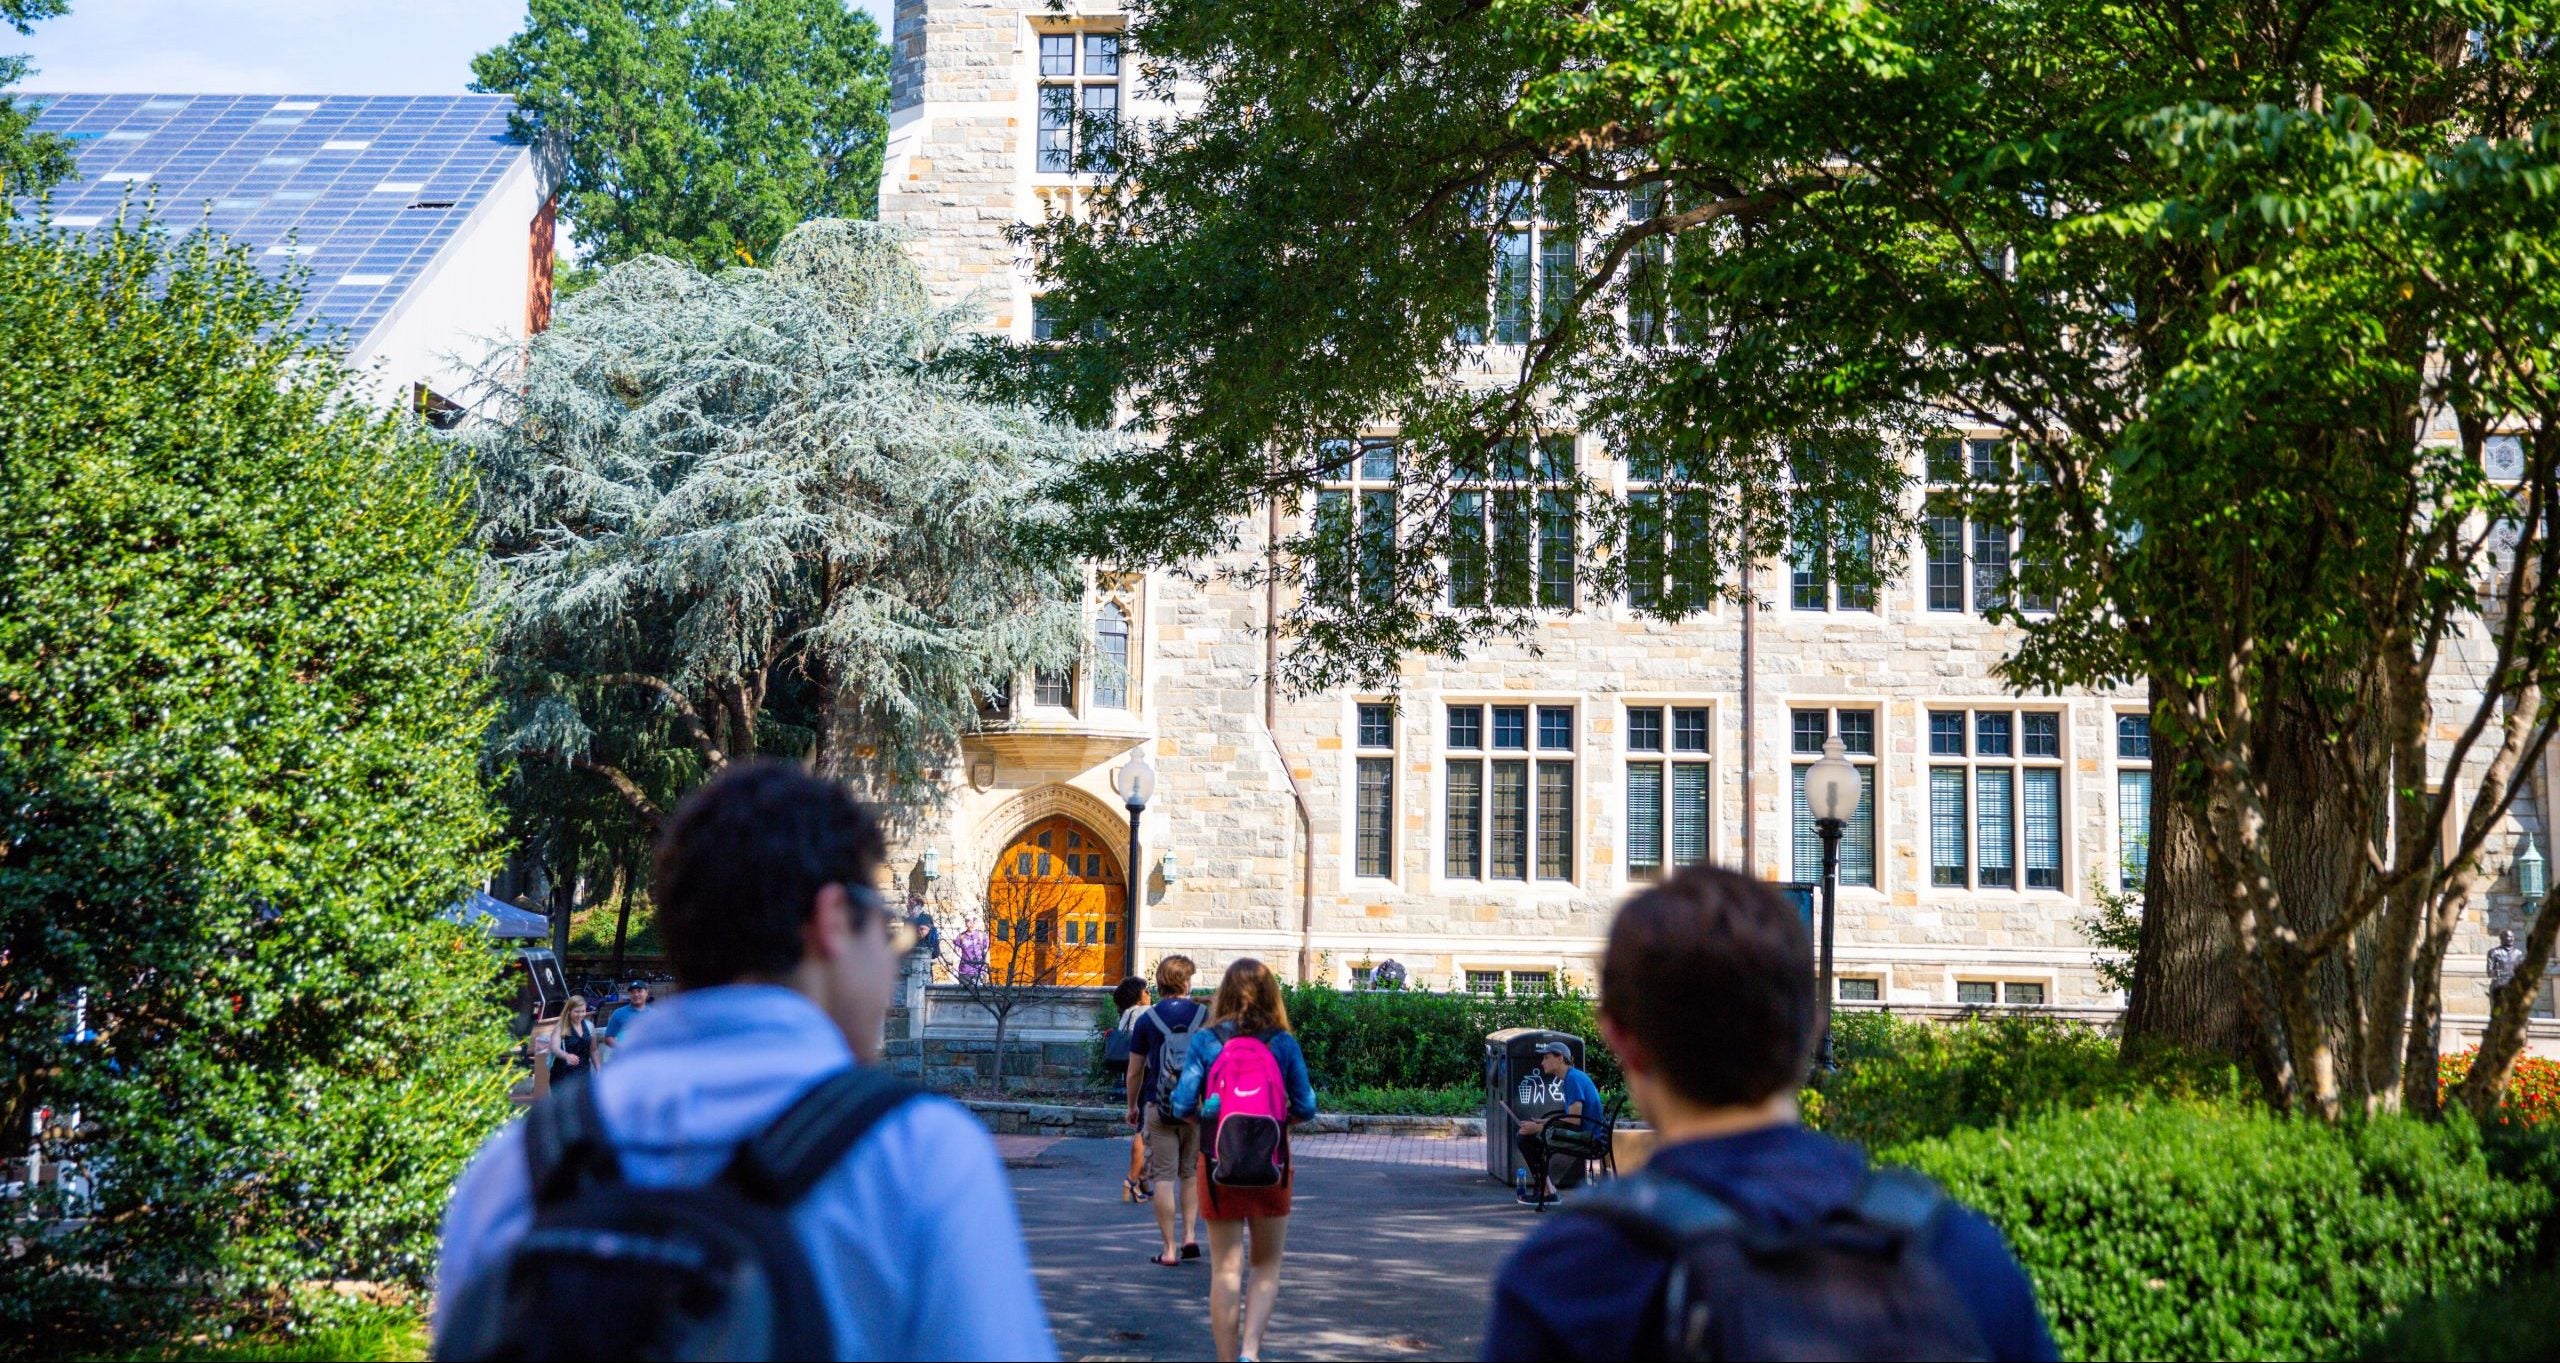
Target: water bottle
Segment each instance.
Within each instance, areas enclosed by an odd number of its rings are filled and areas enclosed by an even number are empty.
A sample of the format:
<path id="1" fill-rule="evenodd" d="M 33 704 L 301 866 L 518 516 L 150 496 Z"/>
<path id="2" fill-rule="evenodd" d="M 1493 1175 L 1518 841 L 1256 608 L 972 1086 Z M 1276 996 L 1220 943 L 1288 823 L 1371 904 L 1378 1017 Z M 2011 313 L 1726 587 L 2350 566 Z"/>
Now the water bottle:
<path id="1" fill-rule="evenodd" d="M 1214 1093 L 1207 1096 L 1203 1101 L 1201 1107 L 1201 1114 L 1204 1119 L 1215 1119 L 1220 1106 L 1220 1097 Z"/>
<path id="2" fill-rule="evenodd" d="M 1529 1190 L 1528 1172 L 1524 1165 L 1517 1165 L 1515 1169 L 1514 1181 L 1516 1194 L 1525 1197 Z"/>

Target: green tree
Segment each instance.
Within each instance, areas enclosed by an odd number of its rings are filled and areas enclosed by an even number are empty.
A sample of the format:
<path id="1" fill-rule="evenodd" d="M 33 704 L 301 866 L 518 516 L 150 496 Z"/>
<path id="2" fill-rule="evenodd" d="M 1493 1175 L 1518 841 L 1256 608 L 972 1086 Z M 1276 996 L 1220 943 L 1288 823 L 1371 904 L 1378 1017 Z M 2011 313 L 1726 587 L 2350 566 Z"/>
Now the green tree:
<path id="1" fill-rule="evenodd" d="M 68 147 L 61 139 L 34 131 L 35 112 L 4 93 L 31 72 L 31 66 L 23 54 L 0 54 L 0 201 L 14 217 L 16 197 L 37 194 L 73 174 L 74 164 Z M 0 19 L 21 35 L 31 33 L 34 21 L 67 13 L 68 0 L 0 0 Z"/>
<path id="2" fill-rule="evenodd" d="M 1097 550 L 1212 548 L 1258 497 L 1297 495 L 1325 463 L 1324 437 L 1390 419 L 1414 446 L 1393 566 L 1369 592 L 1311 592 L 1292 621 L 1314 660 L 1300 674 L 1377 673 L 1411 647 L 1458 647 L 1506 618 L 1449 580 L 1476 548 L 1446 528 L 1488 450 L 1550 422 L 1599 431 L 1687 487 L 1693 580 L 1730 592 L 1735 565 L 1799 548 L 1872 572 L 1865 535 L 1908 540 L 1906 480 L 1939 429 L 1989 426 L 2007 435 L 1989 469 L 1952 469 L 1948 505 L 2021 527 L 2030 546 L 2002 612 L 2027 634 L 2006 675 L 2020 687 L 2148 681 L 2166 778 L 2134 1010 L 2137 1029 L 2252 1054 L 2278 1097 L 2312 1111 L 2433 1103 L 2442 956 L 2520 781 L 2546 743 L 2560 622 L 2540 584 L 2553 568 L 2552 262 L 2551 5 L 1968 3 L 1436 0 L 1394 6 L 1146 0 L 1134 12 L 1131 44 L 1204 92 L 1196 114 L 1123 139 L 1124 176 L 1087 216 L 1034 229 L 1066 344 L 1043 361 L 1087 411 L 1121 398 L 1166 434 L 1162 449 L 1108 463 L 1092 480 Z M 1661 502 L 1610 520 L 1586 499 L 1617 578 L 1671 614 L 1691 603 L 1659 588 Z M 2497 1000 L 2490 1052 L 2512 1054 L 2530 999 L 2523 986 Z M 1342 552 L 1321 516 L 1295 546 L 1301 558 Z M 2533 933 L 2535 979 L 2559 924 Z"/>
<path id="3" fill-rule="evenodd" d="M 895 234 L 868 224 L 820 220 L 793 231 L 763 267 L 708 274 L 658 256 L 623 263 L 570 301 L 531 349 L 528 369 L 499 355 L 487 375 L 500 417 L 457 434 L 480 473 L 482 535 L 495 572 L 500 681 L 509 707 L 495 746 L 520 758 L 519 779 L 565 769 L 619 796 L 644 830 L 672 797 L 728 762 L 757 754 L 796 756 L 890 797 L 916 798 L 1017 672 L 1072 661 L 1080 648 L 1082 579 L 1073 559 L 1056 552 L 1059 510 L 1046 488 L 1102 444 L 1079 429 L 973 396 L 942 362 L 965 315 L 933 309 Z M 528 787 L 520 808 L 551 803 Z M 597 827 L 601 845 L 629 835 Z"/>
<path id="4" fill-rule="evenodd" d="M 476 763 L 488 716 L 483 639 L 467 622 L 476 580 L 461 493 L 441 479 L 442 450 L 407 420 L 372 413 L 340 355 L 294 330 L 295 294 L 204 233 L 173 246 L 154 230 L 115 228 L 90 236 L 0 234 L 0 515 L 0 970 L 0 1126 L 19 1140 L 48 1111 L 40 1153 L 86 1177 L 85 1199 L 49 1181 L 30 1207 L 46 1224 L 13 1234 L 0 1276 L 0 1352 L 267 1309 L 312 1280 L 366 1279 L 426 1286 L 442 1201 L 463 1161 L 507 1113 L 504 1012 L 487 997 L 500 964 L 484 938 L 435 919 L 487 871 L 496 825 Z"/>
<path id="5" fill-rule="evenodd" d="M 474 60 L 475 89 L 516 95 L 524 133 L 556 137 L 567 161 L 561 208 L 593 264 L 610 264 L 651 252 L 707 268 L 760 261 L 790 229 L 811 218 L 873 216 L 886 136 L 888 53 L 873 19 L 838 0 L 531 0 L 525 30 Z"/>

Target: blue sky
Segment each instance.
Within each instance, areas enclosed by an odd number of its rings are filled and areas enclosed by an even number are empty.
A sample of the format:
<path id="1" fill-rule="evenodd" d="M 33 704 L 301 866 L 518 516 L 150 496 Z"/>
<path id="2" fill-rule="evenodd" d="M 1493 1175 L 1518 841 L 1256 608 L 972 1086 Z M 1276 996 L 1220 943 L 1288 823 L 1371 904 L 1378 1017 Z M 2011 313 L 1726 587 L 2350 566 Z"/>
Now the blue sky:
<path id="1" fill-rule="evenodd" d="M 39 69 L 21 85 L 29 91 L 96 92 L 395 94 L 461 93 L 468 85 L 470 57 L 516 32 L 524 13 L 524 0 L 72 0 L 70 14 L 40 23 L 24 38 L 0 25 L 0 51 L 26 51 Z M 852 0 L 887 28 L 891 0 Z"/>

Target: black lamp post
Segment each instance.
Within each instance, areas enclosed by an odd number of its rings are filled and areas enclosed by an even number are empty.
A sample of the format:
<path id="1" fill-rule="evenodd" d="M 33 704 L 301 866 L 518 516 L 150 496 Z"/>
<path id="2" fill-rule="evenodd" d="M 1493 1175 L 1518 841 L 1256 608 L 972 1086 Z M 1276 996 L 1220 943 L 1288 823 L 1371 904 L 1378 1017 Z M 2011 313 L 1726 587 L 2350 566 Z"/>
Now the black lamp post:
<path id="1" fill-rule="evenodd" d="M 1138 911 L 1144 880 L 1140 860 L 1140 837 L 1142 816 L 1153 793 L 1156 773 L 1142 749 L 1133 753 L 1130 760 L 1113 777 L 1114 788 L 1123 798 L 1129 816 L 1129 839 L 1122 939 L 1124 944 L 1124 974 L 1138 974 Z"/>
<path id="2" fill-rule="evenodd" d="M 1850 818 L 1857 810 L 1863 795 L 1856 767 L 1846 760 L 1841 740 L 1834 736 L 1825 740 L 1823 756 L 1805 771 L 1805 797 L 1822 845 L 1819 974 L 1822 1029 L 1817 1064 L 1825 1072 L 1834 1068 L 1831 1023 L 1834 993 L 1833 954 L 1840 843 Z"/>

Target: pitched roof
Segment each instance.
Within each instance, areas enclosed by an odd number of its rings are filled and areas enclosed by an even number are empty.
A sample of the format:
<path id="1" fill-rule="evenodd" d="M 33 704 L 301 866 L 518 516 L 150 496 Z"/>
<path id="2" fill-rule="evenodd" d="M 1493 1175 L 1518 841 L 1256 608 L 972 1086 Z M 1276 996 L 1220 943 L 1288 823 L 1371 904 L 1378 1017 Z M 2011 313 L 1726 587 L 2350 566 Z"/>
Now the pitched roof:
<path id="1" fill-rule="evenodd" d="M 99 94 L 67 93 L 26 97 L 41 108 L 36 127 L 70 139 L 79 174 L 52 191 L 50 217 L 57 226 L 80 229 L 112 222 L 128 200 L 153 203 L 159 219 L 178 231 L 206 225 L 244 242 L 269 272 L 306 271 L 305 317 L 343 329 L 350 341 L 361 342 L 415 283 L 527 148 L 507 130 L 513 100 L 502 95 L 398 97 Z"/>

